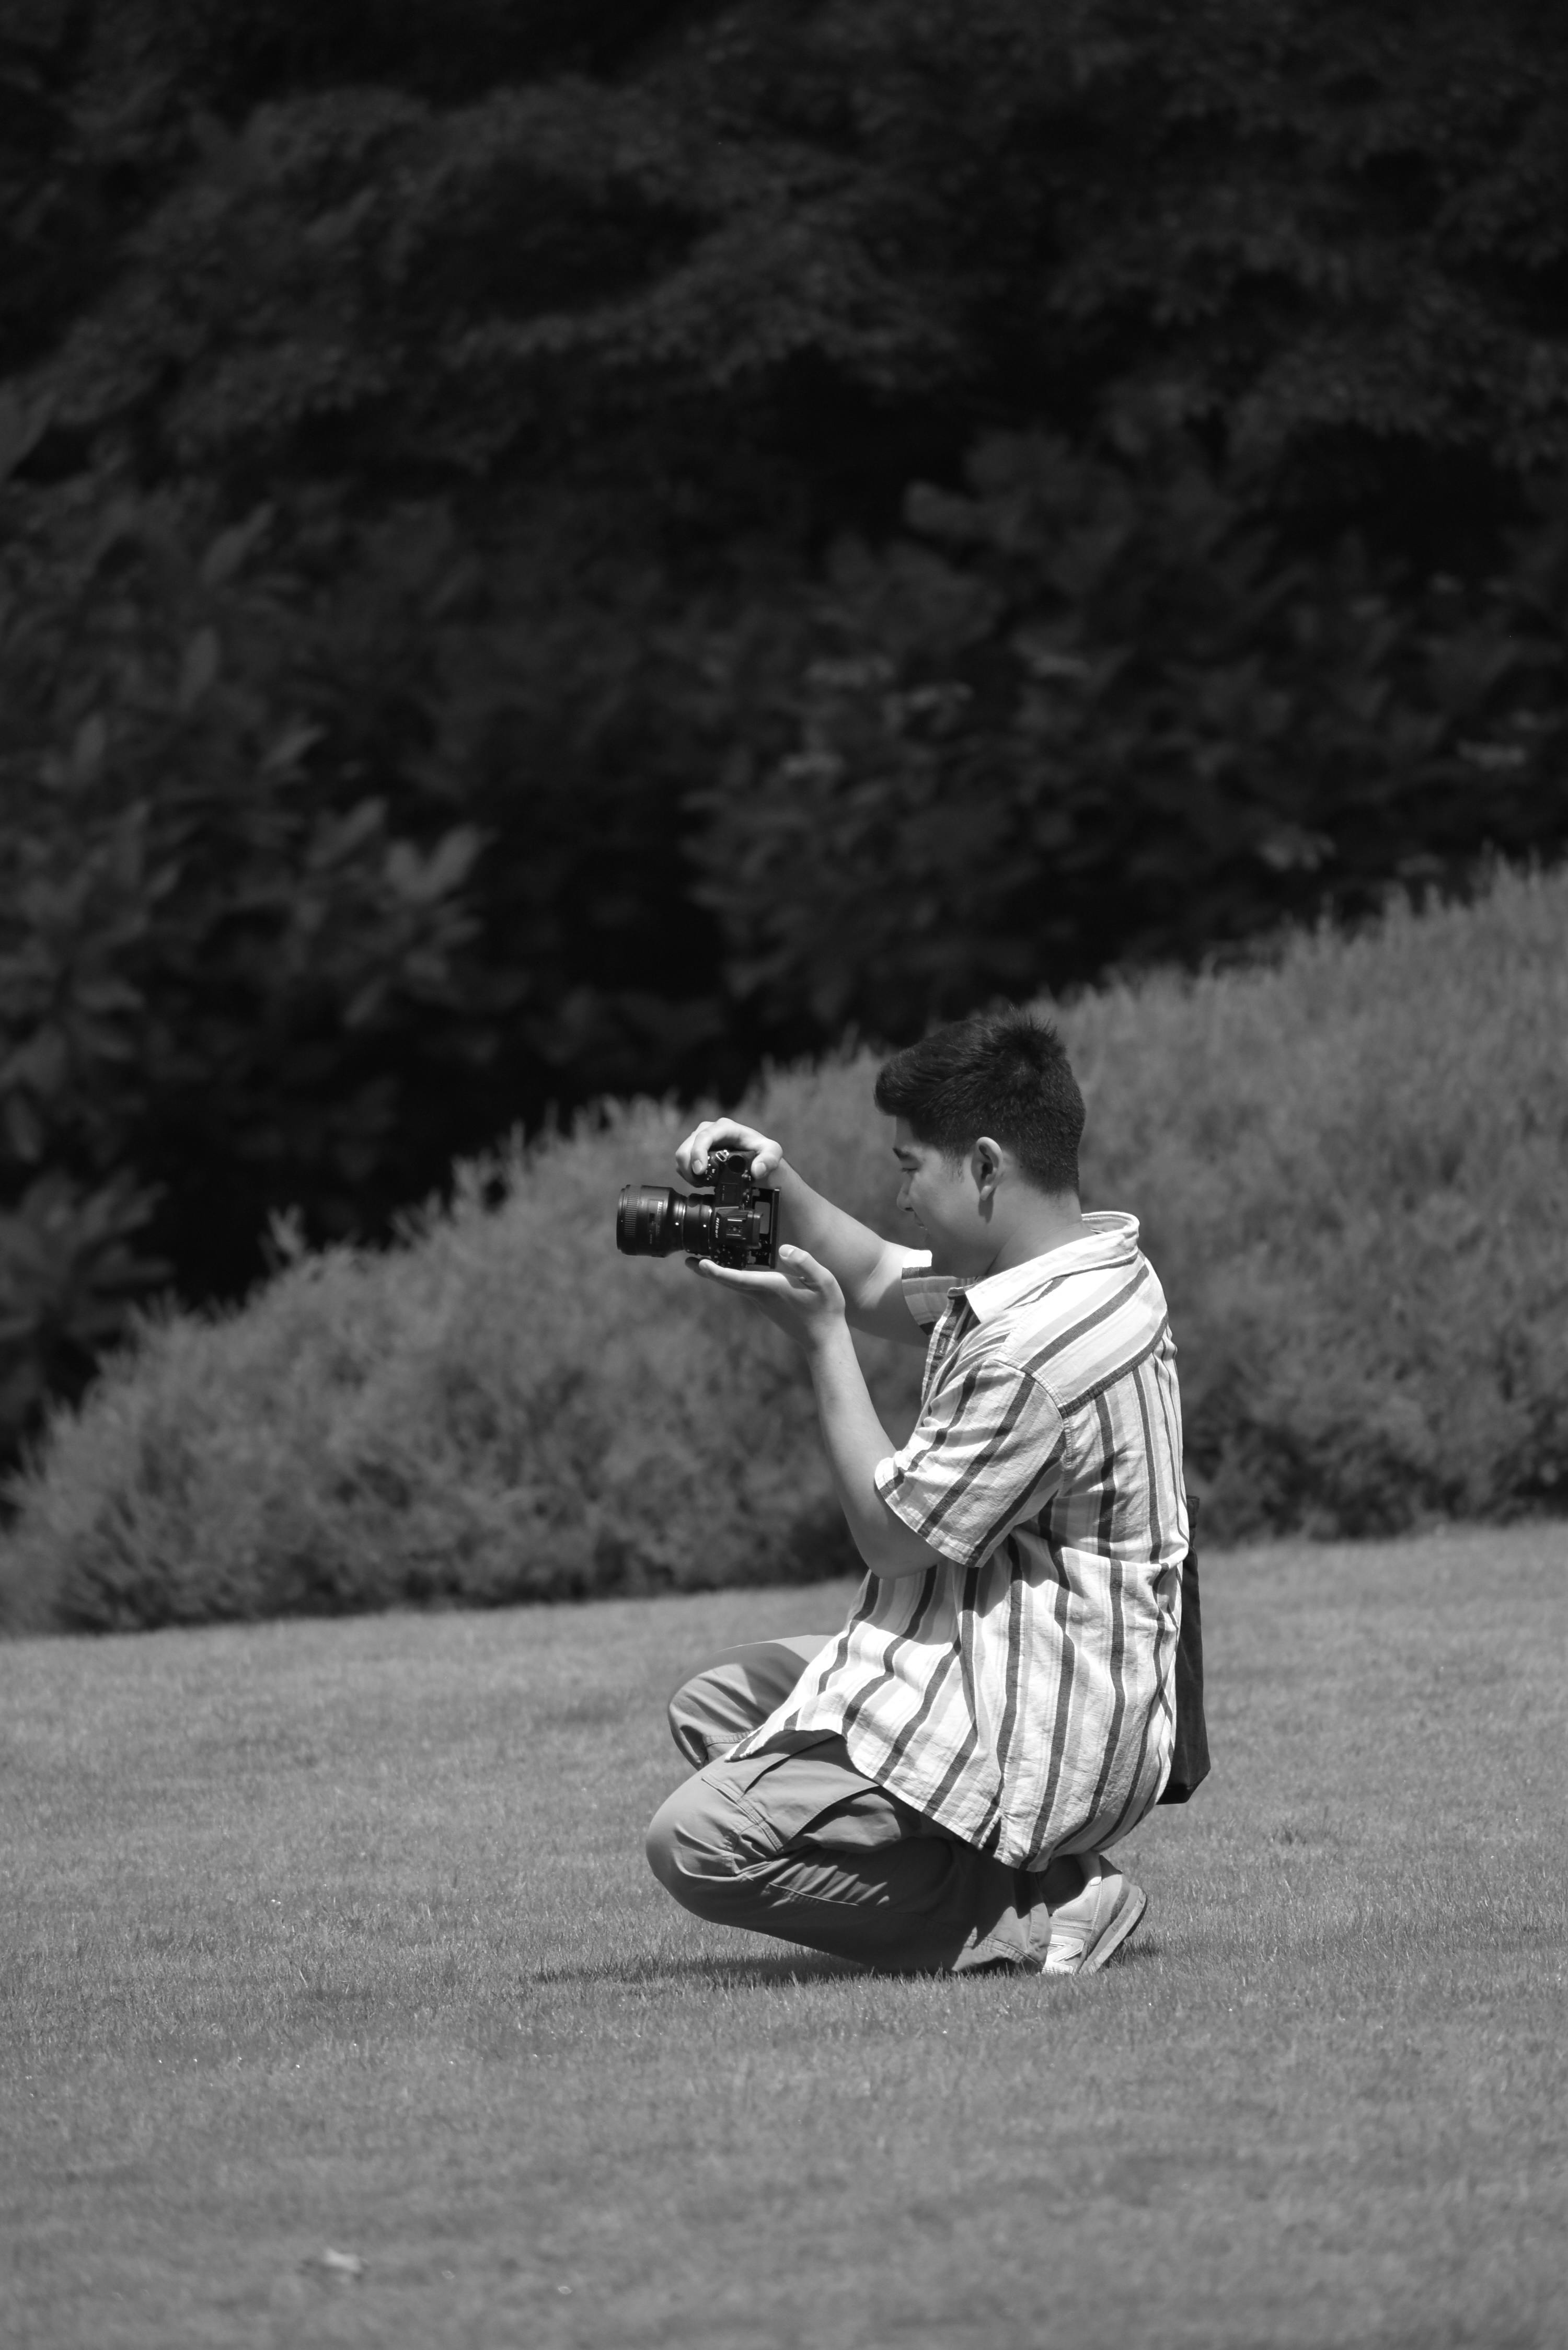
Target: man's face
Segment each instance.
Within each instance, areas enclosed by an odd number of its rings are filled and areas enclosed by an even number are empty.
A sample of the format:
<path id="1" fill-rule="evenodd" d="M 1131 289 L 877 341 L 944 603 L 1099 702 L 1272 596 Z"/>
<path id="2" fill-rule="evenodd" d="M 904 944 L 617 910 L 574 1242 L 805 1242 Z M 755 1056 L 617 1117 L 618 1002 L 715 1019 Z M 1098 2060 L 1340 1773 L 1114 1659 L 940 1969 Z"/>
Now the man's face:
<path id="1" fill-rule="evenodd" d="M 949 1161 L 937 1147 L 917 1140 L 905 1119 L 897 1120 L 892 1148 L 901 1173 L 897 1205 L 915 1220 L 931 1248 L 936 1269 L 968 1273 L 988 1262 L 996 1243 L 980 1212 L 977 1187 L 969 1160 Z"/>

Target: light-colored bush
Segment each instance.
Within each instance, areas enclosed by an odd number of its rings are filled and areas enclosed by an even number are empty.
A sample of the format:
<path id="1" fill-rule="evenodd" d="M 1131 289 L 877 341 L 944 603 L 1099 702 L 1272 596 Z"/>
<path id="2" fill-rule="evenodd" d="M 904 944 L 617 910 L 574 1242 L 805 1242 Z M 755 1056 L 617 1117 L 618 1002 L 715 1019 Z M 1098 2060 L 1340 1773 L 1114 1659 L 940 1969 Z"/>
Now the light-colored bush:
<path id="1" fill-rule="evenodd" d="M 667 1179 L 683 1117 L 643 1101 L 461 1174 L 451 1207 L 426 1214 L 393 1251 L 297 1257 L 234 1315 L 150 1323 L 75 1413 L 61 1413 L 16 1492 L 17 1517 L 0 1557 L 0 1599 L 10 1620 L 106 1627 L 446 1599 L 474 1602 L 820 1575 L 852 1565 L 796 1358 L 778 1334 L 670 1263 L 618 1258 L 610 1222 L 621 1181 Z M 1297 938 L 1274 966 L 1187 979 L 1168 974 L 1085 997 L 1060 1014 L 1089 1102 L 1085 1202 L 1135 1210 L 1169 1297 L 1179 1347 L 1191 1472 L 1218 1535 L 1298 1524 L 1324 1533 L 1385 1530 L 1436 1514 L 1504 1515 L 1568 1499 L 1568 876 L 1502 878 L 1473 907 L 1393 912 L 1366 936 Z M 870 1105 L 874 1056 L 771 1074 L 747 1106 L 814 1181 L 885 1231 L 894 1230 L 887 1129 Z M 919 1353 L 867 1347 L 872 1383 L 895 1437 L 912 1417 Z"/>
<path id="2" fill-rule="evenodd" d="M 1169 1297 L 1179 1343 L 1190 1463 L 1218 1534 L 1295 1525 L 1324 1534 L 1386 1531 L 1437 1514 L 1487 1518 L 1568 1503 L 1568 873 L 1539 878 L 1503 874 L 1479 903 L 1415 914 L 1401 906 L 1365 936 L 1298 938 L 1276 968 L 1106 992 L 1083 1000 L 1066 1023 L 1091 1106 L 1085 1191 L 1092 1202 L 1135 1207 Z"/>

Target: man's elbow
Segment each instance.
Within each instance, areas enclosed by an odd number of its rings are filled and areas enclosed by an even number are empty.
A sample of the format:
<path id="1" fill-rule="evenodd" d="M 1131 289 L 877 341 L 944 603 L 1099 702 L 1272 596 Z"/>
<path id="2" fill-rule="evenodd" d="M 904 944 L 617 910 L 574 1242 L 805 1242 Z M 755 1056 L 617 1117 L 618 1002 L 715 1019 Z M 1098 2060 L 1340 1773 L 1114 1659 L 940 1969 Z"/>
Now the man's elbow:
<path id="1" fill-rule="evenodd" d="M 879 1315 L 884 1311 L 890 1285 L 879 1265 L 866 1273 L 857 1282 L 843 1284 L 846 1317 L 853 1326 L 874 1331 Z"/>
<path id="2" fill-rule="evenodd" d="M 946 1563 L 940 1555 L 904 1523 L 883 1503 L 880 1521 L 857 1532 L 857 1545 L 868 1570 L 884 1578 L 894 1578 L 924 1572 Z"/>
<path id="3" fill-rule="evenodd" d="M 891 1309 L 898 1307 L 898 1317 L 906 1321 L 922 1345 L 927 1334 L 919 1330 L 903 1302 L 903 1274 L 909 1260 L 909 1252 L 887 1243 L 875 1261 L 864 1269 L 852 1286 L 845 1285 L 846 1316 L 853 1326 L 874 1334 L 888 1336 L 887 1324 L 896 1318 Z"/>

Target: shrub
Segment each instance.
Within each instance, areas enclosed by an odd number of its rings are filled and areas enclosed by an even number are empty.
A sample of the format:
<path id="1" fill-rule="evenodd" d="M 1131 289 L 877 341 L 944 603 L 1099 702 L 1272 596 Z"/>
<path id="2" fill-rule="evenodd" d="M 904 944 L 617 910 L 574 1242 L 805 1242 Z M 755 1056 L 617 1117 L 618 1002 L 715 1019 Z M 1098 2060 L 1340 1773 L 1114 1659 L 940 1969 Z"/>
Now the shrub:
<path id="1" fill-rule="evenodd" d="M 11 1615 L 99 1627 L 439 1600 L 490 1602 L 841 1573 L 852 1561 L 787 1343 L 667 1264 L 617 1256 L 609 1213 L 620 1180 L 666 1171 L 682 1123 L 671 1107 L 607 1107 L 574 1134 L 463 1167 L 451 1205 L 410 1222 L 395 1250 L 305 1252 L 286 1226 L 276 1235 L 286 1262 L 245 1308 L 222 1316 L 176 1314 L 147 1321 L 78 1412 L 57 1412 L 39 1464 L 20 1482 L 21 1513 L 3 1570 Z M 876 1213 L 877 1135 L 863 1110 L 868 1072 L 848 1061 L 774 1078 L 756 1107 L 803 1143 L 802 1162 L 864 1211 Z M 884 1359 L 876 1375 L 895 1408 L 899 1389 Z"/>
<path id="2" fill-rule="evenodd" d="M 1568 1503 L 1568 877 L 1503 876 L 1477 904 L 1417 913 L 1397 905 L 1376 929 L 1348 940 L 1325 931 L 1293 940 L 1276 968 L 1110 990 L 1084 997 L 1067 1023 L 1090 1107 L 1085 1186 L 1093 1201 L 1134 1206 L 1168 1294 L 1179 1340 L 1190 1469 L 1208 1493 L 1209 1523 L 1224 1536 L 1296 1526 L 1326 1535 L 1387 1532 L 1437 1514 L 1485 1518 Z"/>
<path id="3" fill-rule="evenodd" d="M 77 1410 L 61 1410 L 16 1493 L 18 1518 L 0 1561 L 0 1591 L 10 1619 L 99 1627 L 440 1600 L 473 1603 L 815 1576 L 852 1564 L 813 1427 L 808 1388 L 782 1337 L 667 1264 L 616 1257 L 608 1214 L 619 1181 L 665 1170 L 683 1118 L 670 1106 L 608 1107 L 572 1132 L 462 1170 L 452 1207 L 427 1211 L 389 1252 L 306 1251 L 284 1230 L 278 1274 L 235 1314 L 149 1320 Z M 1568 1490 L 1568 879 L 1501 875 L 1479 903 L 1417 913 L 1400 904 L 1362 936 L 1296 936 L 1272 965 L 1189 979 L 1166 975 L 1085 996 L 1060 1014 L 1089 1099 L 1085 1201 L 1134 1209 L 1167 1287 L 1180 1346 L 1190 1466 L 1220 1536 L 1297 1525 L 1327 1534 L 1385 1531 L 1436 1515 L 1499 1516 L 1559 1503 Z M 874 1060 L 864 1053 L 769 1076 L 750 1104 L 813 1180 L 887 1231 L 891 1173 L 869 1098 Z M 867 1347 L 871 1379 L 895 1437 L 913 1412 L 916 1351 Z"/>

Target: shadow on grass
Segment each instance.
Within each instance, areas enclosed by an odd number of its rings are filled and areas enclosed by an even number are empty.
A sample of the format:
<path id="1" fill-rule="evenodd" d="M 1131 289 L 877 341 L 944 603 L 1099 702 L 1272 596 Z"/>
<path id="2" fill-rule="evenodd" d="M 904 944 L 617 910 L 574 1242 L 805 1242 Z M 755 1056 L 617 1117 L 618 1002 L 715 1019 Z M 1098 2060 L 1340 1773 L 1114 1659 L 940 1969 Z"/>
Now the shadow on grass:
<path id="1" fill-rule="evenodd" d="M 619 1983 L 639 1988 L 680 1979 L 731 1988 L 772 1988 L 791 1983 L 874 1979 L 913 1981 L 948 1980 L 940 1971 L 906 1973 L 804 1951 L 776 1958 L 646 1958 L 578 1964 L 545 1965 L 535 1970 L 527 1980 L 537 1986 Z M 1109 1966 L 1116 1970 L 1162 1956 L 1159 1944 L 1153 1939 L 1130 1941 L 1116 1952 Z M 1012 1979 L 1016 1970 L 1001 1966 L 950 1978 L 955 1981 L 976 1981 Z"/>
<path id="2" fill-rule="evenodd" d="M 546 1965 L 536 1970 L 527 1980 L 540 1986 L 598 1982 L 643 1986 L 674 1979 L 703 1981 L 732 1987 L 771 1987 L 794 1981 L 862 1978 L 871 1970 L 857 1964 L 804 1951 L 794 1957 L 717 1959 L 712 1957 L 616 1960 L 576 1965 Z"/>

